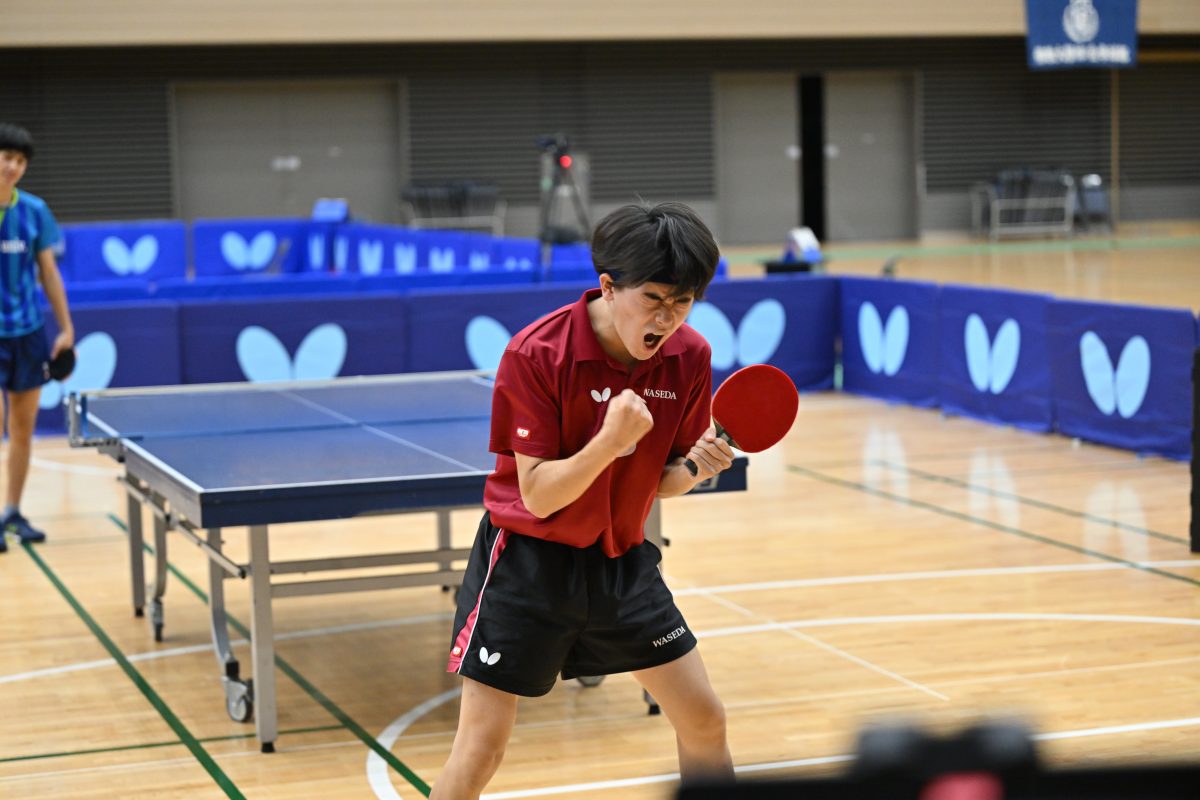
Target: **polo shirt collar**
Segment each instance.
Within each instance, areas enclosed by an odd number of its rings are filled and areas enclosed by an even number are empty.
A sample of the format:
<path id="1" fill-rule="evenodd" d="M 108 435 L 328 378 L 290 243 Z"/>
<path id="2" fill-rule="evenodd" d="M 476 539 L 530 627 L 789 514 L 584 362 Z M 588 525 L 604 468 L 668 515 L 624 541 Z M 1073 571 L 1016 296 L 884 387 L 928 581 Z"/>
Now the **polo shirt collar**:
<path id="1" fill-rule="evenodd" d="M 604 360 L 613 361 L 603 349 L 591 325 L 587 304 L 601 296 L 600 288 L 592 288 L 584 292 L 580 299 L 571 309 L 570 320 L 573 355 L 576 360 Z M 641 365 L 647 367 L 658 364 L 664 356 L 680 356 L 687 350 L 681 339 L 676 335 L 672 335 L 654 355 Z M 634 370 L 639 369 L 639 365 L 634 364 Z"/>

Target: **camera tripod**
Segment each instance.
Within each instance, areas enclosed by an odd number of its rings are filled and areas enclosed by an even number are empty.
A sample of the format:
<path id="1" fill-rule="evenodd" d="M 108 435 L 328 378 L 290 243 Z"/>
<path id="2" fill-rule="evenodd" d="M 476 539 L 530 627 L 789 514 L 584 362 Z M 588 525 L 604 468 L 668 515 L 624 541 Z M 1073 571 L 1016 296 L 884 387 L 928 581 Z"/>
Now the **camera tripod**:
<path id="1" fill-rule="evenodd" d="M 541 243 L 541 264 L 544 268 L 550 265 L 553 245 L 586 241 L 590 232 L 590 222 L 580 189 L 575 177 L 573 160 L 566 137 L 561 134 L 553 137 L 540 137 L 538 143 L 551 159 L 550 176 L 543 179 L 539 225 L 539 239 Z M 569 199 L 575 215 L 575 224 L 552 224 L 561 216 L 558 206 Z"/>

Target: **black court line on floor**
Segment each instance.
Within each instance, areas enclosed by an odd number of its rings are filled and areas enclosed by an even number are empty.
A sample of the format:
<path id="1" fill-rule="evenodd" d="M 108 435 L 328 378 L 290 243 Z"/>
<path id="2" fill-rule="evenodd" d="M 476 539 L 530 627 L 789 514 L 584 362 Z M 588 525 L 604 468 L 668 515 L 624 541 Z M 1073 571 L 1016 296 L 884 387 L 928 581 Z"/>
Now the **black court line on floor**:
<path id="1" fill-rule="evenodd" d="M 1056 539 L 969 515 L 930 503 L 905 497 L 868 486 L 862 483 L 839 478 L 794 465 L 787 465 L 787 471 L 829 484 L 843 487 L 919 509 L 1002 532 L 1083 555 L 1126 566 L 1133 569 L 1200 587 L 1200 580 L 1191 578 L 1080 546 L 1070 544 Z"/>
<path id="2" fill-rule="evenodd" d="M 1189 544 L 1188 539 L 1139 527 L 1047 502 L 1012 493 L 999 491 L 950 477 L 930 472 L 906 465 L 895 464 L 882 460 L 872 460 L 867 463 L 878 465 L 928 481 L 945 484 L 998 498 L 1013 500 L 1025 505 L 1075 518 L 1107 525 L 1124 531 L 1178 544 Z"/>
<path id="3" fill-rule="evenodd" d="M 337 720 L 343 727 L 354 735 L 426 797 L 430 794 L 432 788 L 413 771 L 373 737 L 360 725 L 278 654 L 274 657 L 276 666 Z M 207 606 L 209 602 L 209 596 L 173 564 L 168 561 L 167 569 Z M 248 640 L 252 637 L 249 628 L 226 611 L 226 618 L 229 624 Z M 108 519 L 127 533 L 127 527 L 124 522 L 110 513 Z M 152 555 L 154 551 L 150 545 L 144 543 L 142 548 Z"/>

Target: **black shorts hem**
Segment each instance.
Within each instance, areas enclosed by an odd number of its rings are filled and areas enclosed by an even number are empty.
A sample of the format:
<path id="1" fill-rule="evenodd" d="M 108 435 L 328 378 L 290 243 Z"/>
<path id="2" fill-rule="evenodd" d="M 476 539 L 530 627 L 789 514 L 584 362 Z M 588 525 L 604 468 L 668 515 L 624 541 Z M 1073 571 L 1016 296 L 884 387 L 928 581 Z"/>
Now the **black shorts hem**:
<path id="1" fill-rule="evenodd" d="M 554 681 L 548 685 L 535 687 L 525 684 L 520 684 L 505 680 L 503 675 L 490 674 L 485 672 L 462 669 L 457 674 L 493 688 L 512 694 L 525 697 L 539 697 L 548 694 L 554 687 Z"/>
<path id="2" fill-rule="evenodd" d="M 668 664 L 683 657 L 696 648 L 698 641 L 689 631 L 689 636 L 675 647 L 655 653 L 655 657 L 631 664 L 615 665 L 611 664 L 588 666 L 590 665 L 573 664 L 564 667 L 562 671 L 562 677 L 567 680 L 583 677 L 597 677 L 602 675 L 619 674 L 652 668 Z"/>

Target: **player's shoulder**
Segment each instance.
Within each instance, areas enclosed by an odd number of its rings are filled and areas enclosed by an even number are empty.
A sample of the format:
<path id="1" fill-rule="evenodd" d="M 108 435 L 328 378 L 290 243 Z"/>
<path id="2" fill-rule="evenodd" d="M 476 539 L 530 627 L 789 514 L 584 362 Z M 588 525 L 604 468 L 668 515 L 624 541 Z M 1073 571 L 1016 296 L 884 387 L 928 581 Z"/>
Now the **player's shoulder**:
<path id="1" fill-rule="evenodd" d="M 18 203 L 23 204 L 30 208 L 41 211 L 49 211 L 48 203 L 41 197 L 33 194 L 21 189 L 18 193 Z"/>
<path id="2" fill-rule="evenodd" d="M 572 305 L 569 304 L 544 315 L 515 334 L 510 341 L 507 350 L 520 353 L 530 357 L 542 357 L 560 352 L 568 335 Z"/>

